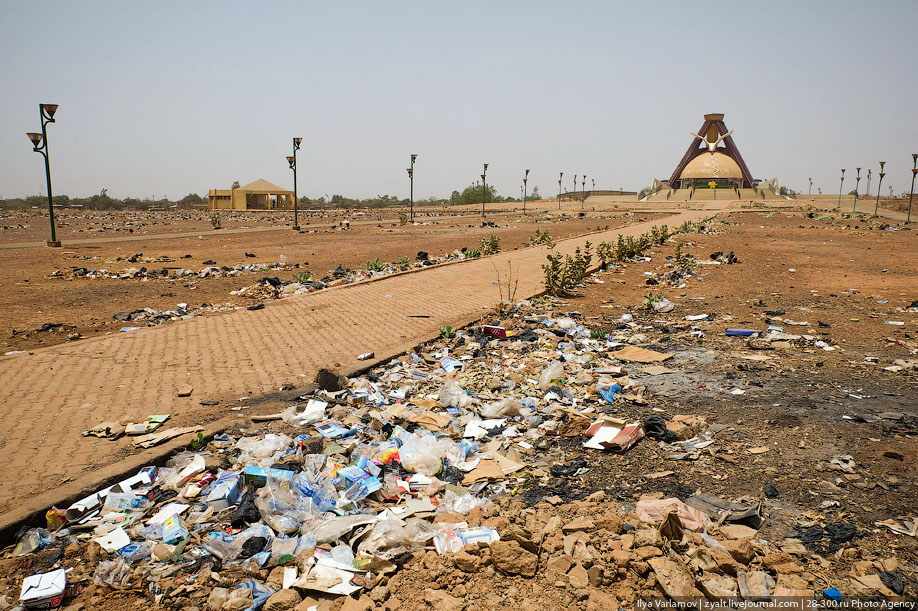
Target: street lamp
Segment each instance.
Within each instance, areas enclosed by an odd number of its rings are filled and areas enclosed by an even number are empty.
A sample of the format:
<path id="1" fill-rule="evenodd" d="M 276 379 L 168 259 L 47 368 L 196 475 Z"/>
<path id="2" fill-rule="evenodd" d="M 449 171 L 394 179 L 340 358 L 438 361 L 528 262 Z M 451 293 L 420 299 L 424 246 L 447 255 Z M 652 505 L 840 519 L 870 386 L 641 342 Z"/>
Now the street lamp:
<path id="1" fill-rule="evenodd" d="M 50 222 L 51 238 L 47 243 L 47 247 L 61 247 L 61 243 L 56 238 L 56 232 L 52 198 L 52 185 L 51 181 L 48 143 L 46 129 L 46 124 L 55 122 L 54 115 L 59 106 L 56 104 L 39 104 L 42 133 L 26 133 L 33 146 L 33 151 L 41 153 L 44 157 L 48 195 L 49 218 Z"/>
<path id="2" fill-rule="evenodd" d="M 838 201 L 838 209 L 840 212 L 840 205 L 841 197 L 843 190 L 843 184 L 845 172 L 845 169 L 841 169 L 841 180 L 839 196 Z"/>
<path id="3" fill-rule="evenodd" d="M 485 200 L 487 192 L 486 181 L 486 174 L 489 163 L 483 163 L 483 172 L 481 176 L 483 189 L 482 198 L 482 217 L 486 216 L 485 215 Z"/>
<path id="4" fill-rule="evenodd" d="M 410 154 L 410 168 L 407 169 L 410 181 L 410 216 L 409 220 L 413 223 L 413 177 L 414 169 L 413 171 L 414 164 L 419 154 Z"/>
<path id="5" fill-rule="evenodd" d="M 874 216 L 877 216 L 878 210 L 878 206 L 881 192 L 882 182 L 885 175 L 884 169 L 885 163 L 884 161 L 879 162 L 880 166 L 879 180 L 878 185 L 878 190 Z"/>
<path id="6" fill-rule="evenodd" d="M 526 168 L 523 181 L 523 214 L 526 215 L 526 207 L 527 189 L 528 175 L 530 170 Z"/>
<path id="7" fill-rule="evenodd" d="M 293 156 L 286 156 L 290 168 L 292 169 L 294 177 L 294 219 L 293 230 L 299 231 L 300 227 L 298 223 L 298 206 L 297 183 L 296 153 L 299 149 L 303 138 L 294 137 L 292 140 Z"/>
<path id="8" fill-rule="evenodd" d="M 813 184 L 813 180 L 810 176 L 810 178 L 808 178 L 809 182 L 809 186 L 808 195 L 811 195 L 812 188 Z"/>
<path id="9" fill-rule="evenodd" d="M 559 186 L 558 199 L 558 203 L 559 211 L 561 208 L 561 200 L 562 186 L 563 172 L 560 172 L 558 182 Z"/>
<path id="10" fill-rule="evenodd" d="M 865 197 L 869 197 L 869 190 L 872 173 L 872 170 L 868 168 L 867 173 L 867 178 L 865 190 Z"/>
<path id="11" fill-rule="evenodd" d="M 592 187 L 591 194 L 594 190 L 595 192 L 595 179 L 591 179 L 592 183 Z"/>
<path id="12" fill-rule="evenodd" d="M 855 196 L 853 208 L 853 213 L 856 213 L 856 206 L 858 198 L 858 188 L 859 182 L 861 178 L 860 173 L 861 168 L 856 168 L 857 172 L 856 181 Z"/>
<path id="13" fill-rule="evenodd" d="M 912 203 L 914 188 L 915 178 L 918 173 L 918 154 L 912 154 L 913 160 L 912 178 L 909 201 L 908 214 L 907 219 L 907 223 L 910 223 L 910 219 Z"/>
<path id="14" fill-rule="evenodd" d="M 582 185 L 581 194 L 581 208 L 583 211 L 585 200 L 585 188 L 586 176 L 584 175 L 582 176 L 581 187 Z"/>

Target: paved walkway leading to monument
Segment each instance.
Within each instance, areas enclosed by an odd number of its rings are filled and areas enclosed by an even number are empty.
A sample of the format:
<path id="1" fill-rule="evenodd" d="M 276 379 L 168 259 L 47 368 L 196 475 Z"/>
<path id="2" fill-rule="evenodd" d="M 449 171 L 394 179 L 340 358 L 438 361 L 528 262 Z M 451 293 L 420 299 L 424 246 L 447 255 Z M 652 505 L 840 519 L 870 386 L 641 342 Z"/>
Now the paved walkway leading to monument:
<path id="1" fill-rule="evenodd" d="M 396 355 L 437 334 L 442 325 L 460 326 L 477 318 L 500 301 L 495 268 L 505 275 L 510 265 L 519 281 L 518 300 L 541 292 L 545 247 L 530 248 L 331 289 L 268 304 L 263 310 L 236 312 L 80 341 L 0 358 L 0 465 L 0 521 L 44 502 L 96 483 L 99 468 L 128 456 L 129 439 L 112 441 L 80 436 L 83 430 L 105 421 L 168 413 L 178 425 L 195 424 L 215 408 L 199 406 L 202 399 L 233 400 L 275 392 L 286 381 L 300 386 L 310 381 L 318 367 L 336 363 L 346 370 L 357 365 L 356 355 L 374 351 L 379 359 Z M 561 253 L 572 253 L 576 246 L 649 231 L 653 223 L 647 222 L 557 243 Z M 655 221 L 672 227 L 713 214 L 707 210 L 687 210 Z M 176 388 L 187 383 L 195 388 L 190 398 L 177 398 Z M 228 410 L 222 416 L 240 415 Z"/>

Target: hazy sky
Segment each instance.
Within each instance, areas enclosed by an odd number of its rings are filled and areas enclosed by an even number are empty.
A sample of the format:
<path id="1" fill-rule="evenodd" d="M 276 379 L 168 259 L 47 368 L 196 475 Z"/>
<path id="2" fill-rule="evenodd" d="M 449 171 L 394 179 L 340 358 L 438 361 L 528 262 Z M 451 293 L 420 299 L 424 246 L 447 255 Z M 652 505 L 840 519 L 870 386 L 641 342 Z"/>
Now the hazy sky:
<path id="1" fill-rule="evenodd" d="M 45 192 L 42 157 L 32 151 L 24 132 L 39 130 L 38 102 L 60 103 L 56 124 L 49 126 L 54 193 L 86 196 L 107 188 L 112 196 L 182 196 L 262 178 L 292 187 L 292 174 L 286 163 L 293 135 L 305 138 L 299 157 L 299 194 L 408 195 L 408 154 L 417 153 L 415 196 L 446 196 L 479 178 L 482 162 L 489 162 L 488 180 L 503 194 L 517 196 L 524 168 L 543 194 L 556 194 L 558 171 L 564 171 L 567 190 L 574 173 L 596 179 L 596 188 L 640 189 L 655 177 L 668 178 L 707 112 L 721 112 L 754 176 L 806 191 L 808 176 L 826 192 L 838 192 L 839 168 L 872 167 L 887 160 L 887 181 L 898 192 L 909 189 L 912 153 L 918 152 L 918 1 L 616 2 L 250 2 L 124 2 L 3 0 L 0 4 L 0 198 Z"/>

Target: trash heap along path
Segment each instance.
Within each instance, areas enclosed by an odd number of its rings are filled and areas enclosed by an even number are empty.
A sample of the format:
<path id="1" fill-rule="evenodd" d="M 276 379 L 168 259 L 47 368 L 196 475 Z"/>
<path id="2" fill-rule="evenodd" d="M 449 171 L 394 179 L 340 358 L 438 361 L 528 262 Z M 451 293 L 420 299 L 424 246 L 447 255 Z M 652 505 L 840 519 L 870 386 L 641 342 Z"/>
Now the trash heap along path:
<path id="1" fill-rule="evenodd" d="M 261 310 L 198 318 L 180 324 L 140 330 L 0 357 L 2 428 L 0 436 L 0 511 L 5 525 L 54 500 L 89 488 L 99 477 L 97 470 L 126 456 L 131 440 L 110 441 L 81 436 L 82 432 L 102 422 L 131 418 L 140 423 L 151 414 L 172 414 L 174 426 L 188 426 L 214 419 L 213 408 L 200 406 L 200 401 L 262 395 L 276 391 L 284 383 L 310 379 L 318 368 L 334 362 L 347 369 L 357 366 L 356 356 L 373 352 L 378 359 L 397 354 L 435 335 L 443 325 L 459 326 L 476 318 L 499 302 L 498 271 L 504 279 L 510 266 L 519 281 L 516 300 L 541 293 L 546 247 L 536 247 L 310 294 L 272 304 Z M 649 231 L 651 222 L 557 243 L 558 252 L 569 253 L 588 240 L 595 244 Z M 711 211 L 692 210 L 657 220 L 672 227 L 711 215 Z M 178 397 L 180 388 L 192 386 L 191 397 Z"/>

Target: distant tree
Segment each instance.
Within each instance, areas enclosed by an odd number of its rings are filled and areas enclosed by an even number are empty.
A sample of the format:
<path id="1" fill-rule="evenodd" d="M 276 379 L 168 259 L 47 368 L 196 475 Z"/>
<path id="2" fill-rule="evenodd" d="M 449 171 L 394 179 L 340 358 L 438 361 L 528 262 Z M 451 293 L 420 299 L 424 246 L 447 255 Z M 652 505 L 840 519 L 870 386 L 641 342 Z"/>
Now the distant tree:
<path id="1" fill-rule="evenodd" d="M 236 189 L 240 188 L 240 184 L 238 180 L 237 180 L 233 182 L 231 187 L 232 189 Z"/>
<path id="2" fill-rule="evenodd" d="M 541 198 L 541 196 L 539 192 L 538 186 L 534 186 L 530 196 L 529 195 L 529 199 L 536 200 L 542 199 Z"/>
<path id="3" fill-rule="evenodd" d="M 203 203 L 205 200 L 199 195 L 195 193 L 190 193 L 180 200 L 180 203 L 189 204 L 194 204 Z"/>

